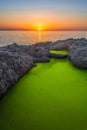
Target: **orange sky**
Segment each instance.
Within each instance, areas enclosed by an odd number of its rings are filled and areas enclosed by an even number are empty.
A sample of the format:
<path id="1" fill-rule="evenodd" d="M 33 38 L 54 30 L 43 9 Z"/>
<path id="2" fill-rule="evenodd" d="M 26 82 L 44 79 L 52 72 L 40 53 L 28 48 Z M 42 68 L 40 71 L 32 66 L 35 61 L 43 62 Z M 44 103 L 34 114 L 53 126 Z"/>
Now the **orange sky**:
<path id="1" fill-rule="evenodd" d="M 76 2 L 71 1 L 70 3 L 66 0 L 62 0 L 62 2 L 59 0 L 55 1 L 57 0 L 52 1 L 52 0 L 50 2 L 46 3 L 46 1 L 43 3 L 42 3 L 43 1 L 41 1 L 37 0 L 37 3 L 33 2 L 33 0 L 30 4 L 28 0 L 28 3 L 27 3 L 22 0 L 24 2 L 19 4 L 21 5 L 19 7 L 18 2 L 17 0 L 15 2 L 17 3 L 13 3 L 9 0 L 7 0 L 6 3 L 6 5 L 2 6 L 1 5 L 0 18 L 0 29 L 17 30 L 40 30 L 38 29 L 45 30 L 87 30 L 87 15 L 85 5 L 84 1 L 85 2 L 86 2 L 85 0 L 81 1 L 80 0 Z M 48 4 L 47 7 L 47 9 L 45 4 Z M 0 3 L 3 4 L 3 2 Z M 7 5 L 8 3 L 8 7 Z M 84 8 L 83 6 L 84 4 Z"/>
<path id="2" fill-rule="evenodd" d="M 83 30 L 87 29 L 87 19 L 84 20 L 82 17 L 71 16 L 69 15 L 66 17 L 65 18 L 66 14 L 64 17 L 64 14 L 60 15 L 61 14 L 56 15 L 51 13 L 51 14 L 46 12 L 40 12 L 42 13 L 37 12 L 33 12 L 30 14 L 26 12 L 25 14 L 23 11 L 22 16 L 19 12 L 19 14 L 9 15 L 8 17 L 4 16 L 2 16 L 2 19 L 0 21 L 0 28 L 15 29 L 19 29 L 34 30 L 38 30 L 38 28 L 42 28 L 42 30 L 68 30 L 70 29 L 75 30 L 79 30 L 79 29 Z M 46 15 L 44 14 L 46 13 Z"/>

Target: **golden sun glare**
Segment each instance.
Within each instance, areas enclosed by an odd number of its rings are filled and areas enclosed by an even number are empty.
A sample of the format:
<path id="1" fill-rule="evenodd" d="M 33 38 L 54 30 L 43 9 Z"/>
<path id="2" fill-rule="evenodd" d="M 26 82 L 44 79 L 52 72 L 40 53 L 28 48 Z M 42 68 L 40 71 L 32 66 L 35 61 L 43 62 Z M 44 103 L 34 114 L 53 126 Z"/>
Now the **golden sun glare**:
<path id="1" fill-rule="evenodd" d="M 37 29 L 38 31 L 42 31 L 44 29 L 42 27 L 38 27 Z"/>
<path id="2" fill-rule="evenodd" d="M 31 24 L 32 31 L 33 30 L 40 31 L 44 31 L 46 28 L 46 24 L 41 22 L 36 22 L 38 23 Z"/>

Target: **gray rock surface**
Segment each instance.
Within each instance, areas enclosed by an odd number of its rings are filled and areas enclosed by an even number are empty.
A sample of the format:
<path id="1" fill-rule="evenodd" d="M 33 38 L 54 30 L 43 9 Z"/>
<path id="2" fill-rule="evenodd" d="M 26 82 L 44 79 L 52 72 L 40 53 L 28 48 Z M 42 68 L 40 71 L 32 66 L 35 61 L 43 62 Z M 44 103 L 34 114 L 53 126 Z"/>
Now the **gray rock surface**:
<path id="1" fill-rule="evenodd" d="M 50 58 L 63 59 L 67 58 L 68 56 L 68 54 L 50 54 Z"/>
<path id="2" fill-rule="evenodd" d="M 21 77 L 29 70 L 34 66 L 34 64 L 32 58 L 29 56 L 23 55 L 25 56 L 16 54 L 15 55 L 9 52 L 6 52 L 0 51 L 0 97 L 4 95 L 9 87 L 12 85 Z"/>
<path id="3" fill-rule="evenodd" d="M 71 46 L 70 46 L 68 50 L 69 50 L 69 52 L 68 56 L 70 60 L 73 64 L 75 66 L 83 69 L 87 69 L 87 40 L 85 39 L 81 39 L 83 40 L 80 40 Z"/>

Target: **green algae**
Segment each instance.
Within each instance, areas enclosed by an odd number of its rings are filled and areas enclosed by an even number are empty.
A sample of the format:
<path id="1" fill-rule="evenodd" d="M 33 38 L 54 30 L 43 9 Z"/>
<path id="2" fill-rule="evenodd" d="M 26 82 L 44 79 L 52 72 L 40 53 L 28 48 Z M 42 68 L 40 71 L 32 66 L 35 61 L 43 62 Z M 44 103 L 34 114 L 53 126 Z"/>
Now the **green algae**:
<path id="1" fill-rule="evenodd" d="M 73 67 L 71 63 L 66 59 L 67 60 L 60 60 L 50 59 L 52 60 L 48 63 L 38 63 L 36 67 L 35 67 L 22 78 L 10 89 L 6 95 L 0 102 L 0 130 L 87 130 L 87 71 L 83 70 L 79 70 L 78 68 Z"/>
<path id="2" fill-rule="evenodd" d="M 51 50 L 50 52 L 54 54 L 68 54 L 68 51 L 64 50 Z"/>

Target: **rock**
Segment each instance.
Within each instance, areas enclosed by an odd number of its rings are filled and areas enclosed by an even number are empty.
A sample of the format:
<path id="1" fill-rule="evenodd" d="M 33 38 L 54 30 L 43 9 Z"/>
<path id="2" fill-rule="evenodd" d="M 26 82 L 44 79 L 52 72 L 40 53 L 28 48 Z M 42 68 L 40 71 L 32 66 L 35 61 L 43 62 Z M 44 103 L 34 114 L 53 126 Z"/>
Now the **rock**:
<path id="1" fill-rule="evenodd" d="M 71 46 L 69 47 L 68 52 L 69 50 L 69 55 L 68 56 L 70 60 L 73 64 L 75 66 L 80 68 L 87 69 L 87 40 L 81 39 L 83 40 L 80 40 Z"/>
<path id="2" fill-rule="evenodd" d="M 21 77 L 29 70 L 34 66 L 34 63 L 31 56 L 27 55 L 22 52 L 22 53 L 20 56 L 17 52 L 16 54 L 16 49 L 14 54 L 13 52 L 13 48 L 11 48 L 12 50 L 12 53 L 11 50 L 9 51 L 8 51 L 9 49 L 3 48 L 7 50 L 5 51 L 4 52 L 2 48 L 0 51 L 0 97 L 2 97 L 7 91 L 10 86 L 17 82 L 17 80 Z M 10 47 L 12 47 L 11 44 Z"/>
<path id="3" fill-rule="evenodd" d="M 46 57 L 44 56 L 41 58 L 35 58 L 35 63 L 38 62 L 50 62 L 50 57 Z"/>
<path id="4" fill-rule="evenodd" d="M 50 58 L 63 59 L 68 57 L 68 54 L 52 54 L 51 52 L 50 57 Z"/>

